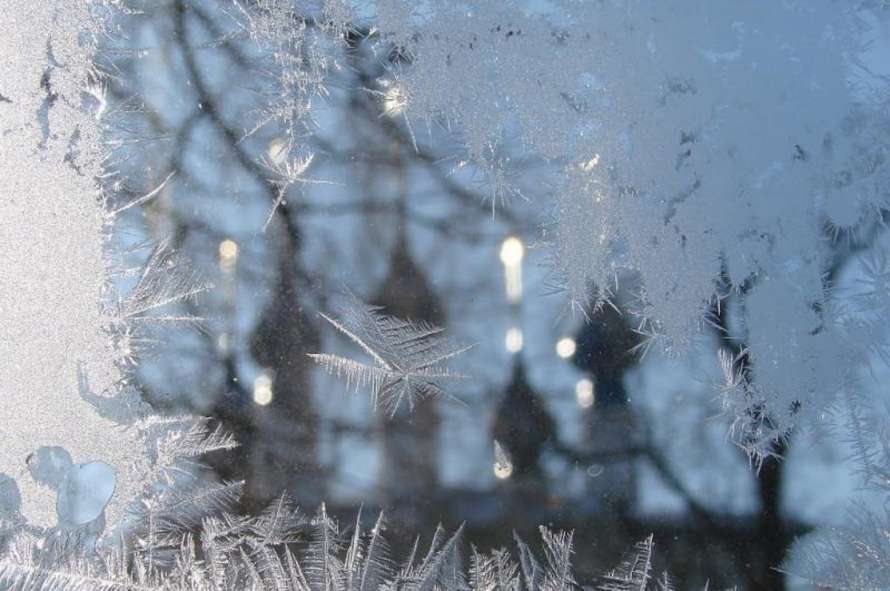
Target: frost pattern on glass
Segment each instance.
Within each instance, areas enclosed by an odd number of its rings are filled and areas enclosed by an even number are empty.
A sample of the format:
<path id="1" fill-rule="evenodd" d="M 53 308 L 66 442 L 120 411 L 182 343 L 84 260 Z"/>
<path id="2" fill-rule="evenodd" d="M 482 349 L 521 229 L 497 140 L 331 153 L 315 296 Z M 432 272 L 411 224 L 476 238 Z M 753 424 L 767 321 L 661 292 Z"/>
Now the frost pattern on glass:
<path id="1" fill-rule="evenodd" d="M 207 500 L 204 518 L 191 526 L 199 529 L 198 534 L 189 533 L 176 505 L 155 514 L 155 532 L 142 535 L 142 549 L 129 553 L 118 546 L 102 546 L 93 554 L 84 553 L 81 539 L 70 533 L 50 538 L 20 537 L 0 563 L 0 583 L 28 582 L 28 589 L 79 591 L 168 590 L 208 591 L 218 589 L 292 589 L 308 591 L 379 591 L 398 588 L 418 591 L 428 589 L 483 591 L 570 591 L 578 586 L 573 573 L 573 534 L 540 528 L 543 552 L 539 557 L 520 537 L 515 537 L 517 559 L 505 548 L 483 554 L 472 548 L 468 567 L 464 559 L 462 528 L 451 534 L 438 527 L 425 553 L 416 544 L 408 557 L 392 557 L 385 536 L 385 521 L 382 514 L 366 529 L 360 512 L 348 535 L 322 506 L 311 519 L 298 512 L 286 496 L 276 501 L 256 518 L 239 517 L 223 510 L 233 499 L 222 492 Z M 636 547 L 633 557 L 604 577 L 603 591 L 647 591 L 653 546 L 651 537 Z M 297 553 L 287 545 L 297 540 L 308 540 Z M 197 504 L 185 497 L 180 501 L 191 507 Z M 666 574 L 659 581 L 670 581 Z"/>
<path id="2" fill-rule="evenodd" d="M 861 323 L 836 307 L 831 285 L 824 280 L 834 256 L 831 246 L 874 228 L 890 195 L 890 168 L 883 150 L 889 136 L 881 113 L 886 101 L 856 90 L 850 79 L 862 74 L 843 56 L 856 54 L 856 17 L 825 1 L 752 7 L 725 2 L 681 17 L 676 6 L 645 2 L 626 10 L 607 5 L 595 26 L 594 39 L 609 39 L 590 66 L 601 94 L 589 113 L 597 137 L 565 172 L 564 184 L 558 192 L 553 235 L 557 269 L 571 298 L 581 307 L 603 306 L 621 278 L 632 278 L 634 294 L 630 308 L 638 331 L 647 339 L 642 351 L 653 345 L 683 355 L 701 329 L 711 324 L 723 298 L 732 293 L 741 296 L 748 361 L 757 380 L 730 379 L 722 392 L 736 441 L 756 458 L 768 455 L 775 443 L 796 427 L 805 427 L 834 401 L 836 393 L 850 385 L 866 342 Z M 635 26 L 619 39 L 607 35 L 631 20 Z"/>
<path id="3" fill-rule="evenodd" d="M 344 40 L 348 25 L 354 18 L 351 3 L 343 0 L 323 0 L 304 7 L 289 0 L 260 0 L 253 3 L 235 2 L 242 27 L 247 31 L 252 41 L 271 56 L 270 68 L 260 73 L 265 85 L 261 89 L 265 98 L 262 110 L 256 114 L 256 121 L 251 128 L 245 130 L 248 136 L 270 123 L 282 123 L 284 143 L 278 149 L 286 159 L 292 152 L 298 153 L 304 146 L 306 136 L 313 126 L 311 115 L 313 103 L 327 94 L 326 80 L 329 70 L 343 67 L 333 49 Z"/>
<path id="4" fill-rule="evenodd" d="M 621 565 L 606 575 L 604 583 L 599 588 L 603 591 L 647 591 L 650 587 L 650 582 L 654 582 L 652 561 L 654 544 L 652 535 L 644 540 L 638 542 L 632 552 L 623 560 Z M 657 587 L 663 591 L 671 589 L 668 575 L 666 574 L 661 578 L 664 584 Z"/>
<path id="5" fill-rule="evenodd" d="M 99 140 L 101 111 L 89 107 L 99 92 L 101 76 L 92 63 L 96 37 L 100 35 L 110 6 L 102 1 L 3 2 L 0 23 L 9 34 L 0 39 L 0 78 L 4 100 L 0 102 L 0 175 L 4 180 L 0 211 L 3 223 L 0 235 L 0 311 L 2 315 L 0 385 L 5 401 L 0 417 L 6 437 L 0 453 L 0 472 L 15 479 L 1 519 L 31 527 L 78 526 L 64 515 L 80 508 L 79 491 L 107 502 L 95 506 L 91 527 L 117 527 L 127 505 L 161 477 L 180 454 L 193 454 L 202 447 L 170 446 L 171 429 L 160 427 L 164 420 L 148 416 L 148 409 L 128 381 L 128 368 L 156 337 L 157 325 L 198 319 L 169 313 L 170 305 L 193 297 L 208 286 L 163 245 L 157 247 L 142 270 L 119 269 L 107 246 L 108 229 L 117 214 L 108 210 L 96 181 L 108 172 Z M 113 280 L 135 276 L 135 287 L 127 296 L 116 293 Z M 83 472 L 98 476 L 93 493 L 78 488 Z M 202 422 L 182 417 L 179 429 L 202 429 Z M 57 465 L 55 477 L 45 477 L 46 466 Z"/>
<path id="6" fill-rule="evenodd" d="M 107 218 L 94 178 L 100 174 L 96 123 L 81 107 L 81 92 L 91 71 L 92 39 L 97 30 L 95 10 L 102 8 L 87 1 L 33 2 L 5 1 L 0 4 L 0 25 L 5 32 L 0 41 L 0 78 L 5 101 L 0 102 L 0 177 L 4 178 L 0 212 L 3 222 L 0 234 L 0 309 L 2 313 L 0 387 L 5 401 L 0 416 L 5 435 L 0 457 L 0 471 L 16 479 L 22 504 L 14 509 L 34 524 L 47 526 L 56 524 L 56 490 L 33 479 L 27 464 L 40 447 L 63 447 L 77 465 L 98 460 L 115 468 L 115 494 L 105 516 L 112 522 L 121 514 L 123 500 L 133 496 L 138 478 L 131 461 L 143 454 L 137 433 L 96 412 L 94 405 L 114 396 L 121 389 L 120 354 L 108 334 L 113 315 L 102 303 L 109 300 L 107 264 L 103 248 Z"/>
<path id="7" fill-rule="evenodd" d="M 394 416 L 403 404 L 411 411 L 418 400 L 448 396 L 440 383 L 464 377 L 449 370 L 445 365 L 447 361 L 467 351 L 472 347 L 454 344 L 443 335 L 443 329 L 425 322 L 414 322 L 383 315 L 380 307 L 367 305 L 351 296 L 348 303 L 339 307 L 336 318 L 323 314 L 323 318 L 339 332 L 345 335 L 371 357 L 373 365 L 333 354 L 310 354 L 311 358 L 321 365 L 327 372 L 345 379 L 348 388 L 355 389 L 362 387 L 370 388 L 373 405 Z"/>
<path id="8" fill-rule="evenodd" d="M 866 484 L 887 493 L 888 421 L 857 396 L 859 360 L 875 352 L 886 357 L 887 263 L 879 253 L 864 259 L 858 306 L 840 306 L 831 274 L 833 246 L 852 244 L 884 223 L 890 184 L 886 95 L 863 88 L 854 12 L 830 0 L 751 4 L 720 0 L 691 11 L 685 3 L 553 1 L 563 19 L 553 22 L 522 12 L 516 3 L 442 3 L 437 10 L 402 0 L 378 0 L 376 34 L 410 58 L 381 83 L 387 116 L 403 116 L 410 132 L 440 122 L 460 133 L 467 162 L 487 177 L 493 201 L 520 191 L 512 185 L 508 140 L 518 137 L 527 156 L 562 165 L 552 234 L 556 270 L 574 303 L 587 311 L 607 304 L 614 291 L 630 281 L 636 329 L 652 344 L 682 354 L 730 293 L 740 296 L 746 349 L 720 355 L 725 378 L 718 388 L 736 442 L 758 463 L 786 436 L 831 410 L 844 418 Z M 518 540 L 518 568 L 505 552 L 473 557 L 469 573 L 459 562 L 459 536 L 437 531 L 427 555 L 394 568 L 384 548 L 382 518 L 365 537 L 358 522 L 348 543 L 323 507 L 313 519 L 302 518 L 285 498 L 254 519 L 230 513 L 242 483 L 205 483 L 191 477 L 184 464 L 206 452 L 233 448 L 232 438 L 191 417 L 145 417 L 121 370 L 146 341 L 139 326 L 188 318 L 155 316 L 158 307 L 190 297 L 205 287 L 195 277 L 168 270 L 169 254 L 159 247 L 130 297 L 114 300 L 104 246 L 105 226 L 115 217 L 104 209 L 95 181 L 103 173 L 98 126 L 81 102 L 93 102 L 92 117 L 102 114 L 103 94 L 90 58 L 103 2 L 2 0 L 0 52 L 0 174 L 3 178 L 0 303 L 0 388 L 7 401 L 0 422 L 15 429 L 0 452 L 0 471 L 16 479 L 18 491 L 3 481 L 3 523 L 18 535 L 0 564 L 0 580 L 38 589 L 281 588 L 308 589 L 438 588 L 573 589 L 571 534 L 541 530 L 545 557 L 540 561 Z M 337 68 L 354 14 L 347 2 L 312 3 L 305 17 L 285 0 L 233 5 L 251 39 L 273 55 L 266 105 L 246 135 L 273 120 L 285 125 L 283 145 L 269 152 L 281 188 L 271 214 L 283 207 L 285 189 L 302 178 L 312 155 L 296 158 L 311 127 L 312 102 L 326 93 L 325 73 Z M 312 357 L 351 386 L 370 386 L 374 400 L 390 412 L 425 396 L 443 394 L 439 382 L 456 376 L 441 364 L 466 350 L 442 339 L 440 329 L 383 316 L 378 309 L 356 302 L 325 319 L 373 358 L 372 365 L 328 353 Z M 887 584 L 886 520 L 863 508 L 849 529 L 839 528 L 811 547 L 809 570 L 816 582 L 842 587 L 881 588 Z M 100 469 L 103 462 L 114 469 L 114 490 L 103 517 L 116 523 L 123 503 L 132 500 L 133 548 L 94 545 L 103 523 L 48 533 L 39 527 L 56 524 L 53 497 L 67 500 L 81 470 Z M 651 578 L 651 536 L 603 584 L 602 589 L 671 588 L 669 577 Z M 313 539 L 299 559 L 285 547 L 301 531 Z"/>

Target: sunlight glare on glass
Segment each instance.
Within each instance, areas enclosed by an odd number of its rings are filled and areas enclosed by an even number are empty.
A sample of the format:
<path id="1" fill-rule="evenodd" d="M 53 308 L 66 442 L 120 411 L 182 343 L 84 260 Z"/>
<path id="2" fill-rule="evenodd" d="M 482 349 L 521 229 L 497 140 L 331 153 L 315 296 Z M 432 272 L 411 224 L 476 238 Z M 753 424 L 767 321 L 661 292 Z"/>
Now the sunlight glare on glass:
<path id="1" fill-rule="evenodd" d="M 253 389 L 253 399 L 256 404 L 263 406 L 270 404 L 273 398 L 272 383 L 271 377 L 267 373 L 262 373 L 254 380 Z"/>
<path id="2" fill-rule="evenodd" d="M 575 390 L 577 404 L 582 408 L 586 409 L 593 406 L 595 399 L 595 392 L 594 383 L 588 378 L 583 378 L 576 383 Z"/>
<path id="3" fill-rule="evenodd" d="M 564 337 L 557 342 L 556 347 L 556 353 L 560 358 L 567 359 L 573 356 L 576 351 L 576 343 L 574 339 L 570 337 Z"/>
<path id="4" fill-rule="evenodd" d="M 397 83 L 393 83 L 385 90 L 383 97 L 383 103 L 384 113 L 390 117 L 395 117 L 403 113 L 407 105 L 407 98 L 401 87 Z"/>
<path id="5" fill-rule="evenodd" d="M 517 353 L 523 349 L 523 334 L 521 329 L 517 327 L 512 327 L 506 332 L 505 342 L 505 346 L 508 352 L 513 353 Z"/>

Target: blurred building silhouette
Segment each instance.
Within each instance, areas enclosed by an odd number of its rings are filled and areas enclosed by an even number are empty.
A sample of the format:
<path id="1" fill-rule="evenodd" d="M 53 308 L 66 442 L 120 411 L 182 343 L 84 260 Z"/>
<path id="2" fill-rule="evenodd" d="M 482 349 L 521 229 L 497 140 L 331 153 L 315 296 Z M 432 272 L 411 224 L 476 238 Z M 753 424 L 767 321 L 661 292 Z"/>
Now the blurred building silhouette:
<path id="1" fill-rule="evenodd" d="M 492 430 L 493 438 L 506 454 L 507 458 L 496 458 L 496 461 L 507 462 L 507 467 L 495 467 L 496 476 L 501 479 L 502 489 L 508 497 L 508 508 L 522 508 L 526 511 L 540 510 L 546 502 L 548 487 L 542 464 L 542 452 L 558 439 L 556 423 L 546 408 L 540 396 L 529 383 L 521 356 L 517 354 L 514 360 L 511 378 L 496 409 Z"/>
<path id="2" fill-rule="evenodd" d="M 323 499 L 326 478 L 318 462 L 318 416 L 312 399 L 311 374 L 313 368 L 307 354 L 318 350 L 320 343 L 319 335 L 300 299 L 296 269 L 298 259 L 294 236 L 282 231 L 275 234 L 277 275 L 270 299 L 253 334 L 250 351 L 257 364 L 265 370 L 260 379 L 269 382 L 254 386 L 253 420 L 255 429 L 251 447 L 247 452 L 250 457 L 250 473 L 247 484 L 249 497 L 254 502 L 270 501 L 284 490 L 290 490 L 304 506 L 313 506 Z M 265 393 L 256 392 L 258 388 L 269 388 Z M 258 394 L 269 399 L 257 399 Z"/>
<path id="3" fill-rule="evenodd" d="M 407 404 L 401 404 L 394 417 L 381 411 L 376 414 L 382 437 L 383 463 L 378 481 L 381 485 L 383 506 L 399 507 L 400 519 L 408 521 L 426 510 L 423 505 L 432 501 L 439 489 L 439 443 L 440 421 L 437 399 L 425 399 L 415 404 L 413 411 L 409 411 Z M 382 306 L 385 314 L 414 322 L 423 321 L 443 327 L 446 321 L 441 302 L 430 286 L 427 278 L 411 255 L 404 210 L 400 208 L 395 242 L 389 254 L 388 271 L 380 290 L 372 300 L 374 304 Z M 413 511 L 416 516 L 407 515 Z"/>
<path id="4" fill-rule="evenodd" d="M 638 424 L 624 385 L 624 377 L 627 371 L 638 362 L 633 349 L 640 343 L 639 335 L 632 330 L 619 310 L 610 305 L 603 305 L 582 327 L 576 337 L 576 350 L 572 360 L 575 365 L 590 376 L 594 385 L 594 403 L 584 414 L 584 446 L 587 451 L 604 456 L 609 461 L 588 467 L 590 499 L 594 506 L 604 510 L 617 510 L 623 512 L 633 508 L 636 502 L 636 478 L 633 458 L 628 453 L 639 444 Z"/>

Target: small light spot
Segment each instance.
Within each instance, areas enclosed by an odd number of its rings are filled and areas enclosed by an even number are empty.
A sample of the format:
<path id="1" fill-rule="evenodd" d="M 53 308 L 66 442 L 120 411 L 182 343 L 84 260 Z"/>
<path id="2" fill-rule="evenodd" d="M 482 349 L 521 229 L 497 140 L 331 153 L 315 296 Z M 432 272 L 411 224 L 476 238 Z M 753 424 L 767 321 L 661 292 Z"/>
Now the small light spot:
<path id="1" fill-rule="evenodd" d="M 560 358 L 567 359 L 573 356 L 576 351 L 576 341 L 570 337 L 564 337 L 557 342 L 556 349 L 557 354 Z"/>
<path id="2" fill-rule="evenodd" d="M 500 252 L 500 258 L 504 266 L 506 283 L 506 292 L 508 301 L 512 303 L 518 303 L 522 296 L 522 262 L 524 255 L 524 246 L 520 239 L 514 236 L 506 238 L 503 243 Z"/>
<path id="3" fill-rule="evenodd" d="M 238 243 L 230 239 L 224 239 L 219 245 L 219 264 L 222 271 L 230 274 L 234 269 L 236 264 L 239 251 Z"/>
<path id="4" fill-rule="evenodd" d="M 253 399 L 256 404 L 263 406 L 270 404 L 273 398 L 272 381 L 271 377 L 267 373 L 262 373 L 254 380 L 253 393 Z"/>
<path id="5" fill-rule="evenodd" d="M 513 472 L 513 468 L 512 464 L 503 464 L 495 463 L 493 466 L 493 472 L 496 478 L 500 480 L 505 480 L 511 477 Z"/>
<path id="6" fill-rule="evenodd" d="M 580 168 L 585 172 L 589 172 L 598 166 L 600 159 L 600 154 L 594 154 L 592 158 L 585 162 L 580 164 Z"/>
<path id="7" fill-rule="evenodd" d="M 510 236 L 504 240 L 500 252 L 500 258 L 503 264 L 508 267 L 519 265 L 524 257 L 524 247 L 520 239 L 514 236 Z"/>
<path id="8" fill-rule="evenodd" d="M 508 352 L 512 353 L 516 353 L 522 350 L 523 346 L 523 334 L 521 329 L 516 327 L 512 327 L 506 332 L 505 342 L 505 346 Z"/>
<path id="9" fill-rule="evenodd" d="M 390 117 L 395 117 L 403 113 L 408 105 L 408 99 L 406 94 L 400 85 L 393 83 L 385 90 L 383 97 L 383 105 L 384 113 Z"/>
<path id="10" fill-rule="evenodd" d="M 576 383 L 575 390 L 577 404 L 582 408 L 586 409 L 593 406 L 595 399 L 595 392 L 594 383 L 589 378 L 583 378 Z"/>
<path id="11" fill-rule="evenodd" d="M 509 455 L 500 443 L 496 439 L 494 442 L 494 455 L 493 472 L 496 478 L 500 480 L 505 480 L 511 477 L 513 473 L 513 465 Z"/>

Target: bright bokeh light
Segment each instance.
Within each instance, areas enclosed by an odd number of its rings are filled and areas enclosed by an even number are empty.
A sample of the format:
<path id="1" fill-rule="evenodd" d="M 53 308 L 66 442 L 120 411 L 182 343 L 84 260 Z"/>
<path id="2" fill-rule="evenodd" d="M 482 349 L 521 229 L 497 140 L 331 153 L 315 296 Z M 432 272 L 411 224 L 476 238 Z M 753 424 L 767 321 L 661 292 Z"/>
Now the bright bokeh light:
<path id="1" fill-rule="evenodd" d="M 219 243 L 219 261 L 220 267 L 223 271 L 228 273 L 234 270 L 237 260 L 239 249 L 238 244 L 234 241 L 230 239 L 226 239 Z"/>
<path id="2" fill-rule="evenodd" d="M 582 408 L 586 409 L 593 406 L 595 399 L 595 392 L 594 383 L 589 378 L 583 378 L 576 383 L 575 392 L 577 404 Z"/>
<path id="3" fill-rule="evenodd" d="M 524 254 L 524 247 L 520 239 L 514 236 L 506 238 L 503 243 L 500 252 L 500 257 L 505 269 L 506 289 L 508 301 L 512 303 L 520 302 L 522 294 L 522 278 L 521 271 Z"/>
<path id="4" fill-rule="evenodd" d="M 523 346 L 523 334 L 521 329 L 516 327 L 512 327 L 506 332 L 505 342 L 505 346 L 508 352 L 512 353 L 516 353 L 522 350 Z"/>
<path id="5" fill-rule="evenodd" d="M 263 406 L 270 404 L 273 398 L 272 381 L 271 377 L 267 373 L 262 373 L 254 380 L 253 389 L 253 399 L 256 404 Z"/>
<path id="6" fill-rule="evenodd" d="M 500 480 L 508 479 L 513 473 L 513 465 L 509 455 L 500 443 L 496 439 L 494 442 L 494 456 L 495 460 L 493 464 L 493 472 L 496 478 Z"/>
<path id="7" fill-rule="evenodd" d="M 504 240 L 500 252 L 500 258 L 503 264 L 508 267 L 520 265 L 524 256 L 524 247 L 520 239 L 514 236 L 510 236 Z"/>
<path id="8" fill-rule="evenodd" d="M 493 472 L 496 478 L 500 480 L 504 480 L 508 479 L 512 476 L 513 472 L 513 464 L 508 462 L 506 463 L 495 462 L 493 465 Z"/>
<path id="9" fill-rule="evenodd" d="M 570 337 L 564 337 L 557 342 L 556 347 L 556 353 L 560 358 L 567 359 L 573 356 L 576 351 L 576 341 Z"/>

